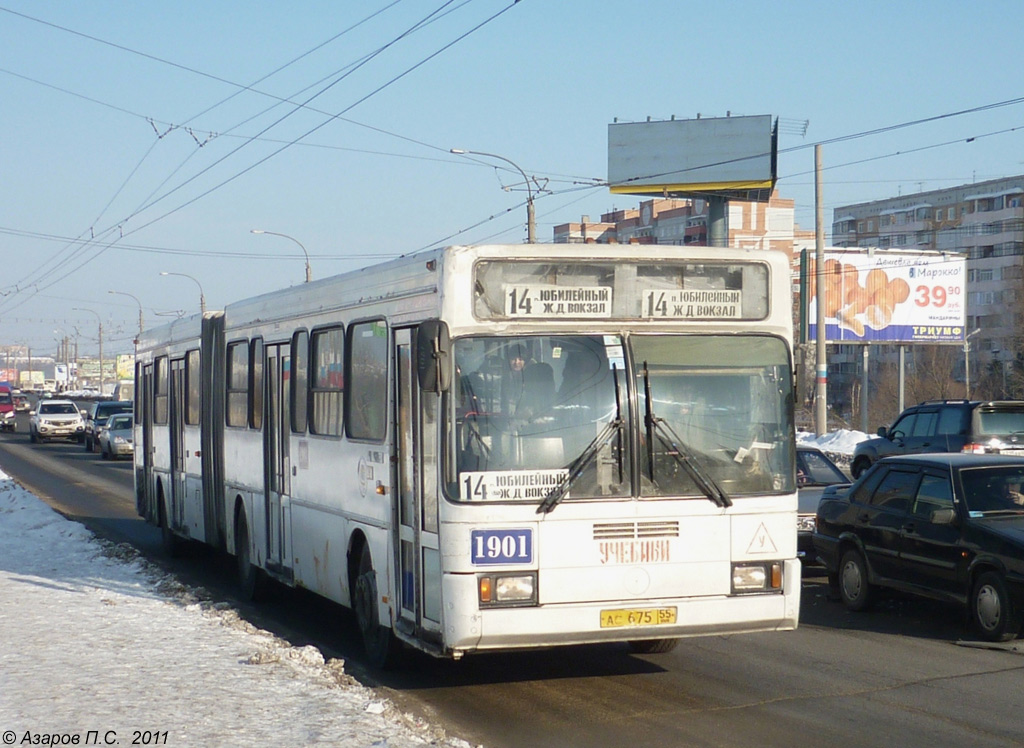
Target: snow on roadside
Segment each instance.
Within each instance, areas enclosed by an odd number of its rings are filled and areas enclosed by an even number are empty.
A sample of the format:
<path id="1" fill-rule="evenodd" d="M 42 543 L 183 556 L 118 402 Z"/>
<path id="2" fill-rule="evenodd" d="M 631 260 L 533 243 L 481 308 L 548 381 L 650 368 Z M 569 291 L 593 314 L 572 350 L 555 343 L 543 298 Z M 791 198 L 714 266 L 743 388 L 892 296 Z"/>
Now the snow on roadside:
<path id="1" fill-rule="evenodd" d="M 825 452 L 849 456 L 853 454 L 854 449 L 859 442 L 870 437 L 862 431 L 841 429 L 834 432 L 827 433 L 818 438 L 816 434 L 810 432 L 798 431 L 796 437 L 798 443 L 813 445 Z"/>
<path id="2" fill-rule="evenodd" d="M 21 743 L 26 735 L 79 735 L 78 744 L 86 744 L 89 731 L 98 731 L 100 741 L 112 730 L 121 744 L 131 743 L 136 731 L 157 731 L 163 745 L 302 746 L 437 746 L 469 748 L 469 744 L 404 713 L 345 673 L 343 660 L 326 660 L 315 646 L 296 647 L 244 621 L 230 605 L 210 603 L 145 562 L 131 547 L 98 540 L 83 526 L 65 519 L 0 471 L 0 625 L 4 645 L 0 650 L 0 731 Z"/>

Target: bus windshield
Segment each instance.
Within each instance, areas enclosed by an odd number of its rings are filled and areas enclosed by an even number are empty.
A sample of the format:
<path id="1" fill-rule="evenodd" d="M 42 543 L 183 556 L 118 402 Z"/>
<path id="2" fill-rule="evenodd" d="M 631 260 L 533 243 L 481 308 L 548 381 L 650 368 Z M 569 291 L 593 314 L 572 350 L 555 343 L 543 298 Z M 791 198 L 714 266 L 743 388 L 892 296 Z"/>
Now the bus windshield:
<path id="1" fill-rule="evenodd" d="M 791 374 L 784 341 L 767 336 L 703 335 L 638 335 L 627 338 L 615 335 L 515 336 L 511 337 L 466 337 L 454 341 L 455 378 L 448 408 L 446 471 L 449 497 L 457 500 L 546 502 L 588 498 L 692 496 L 728 506 L 734 496 L 794 491 Z"/>

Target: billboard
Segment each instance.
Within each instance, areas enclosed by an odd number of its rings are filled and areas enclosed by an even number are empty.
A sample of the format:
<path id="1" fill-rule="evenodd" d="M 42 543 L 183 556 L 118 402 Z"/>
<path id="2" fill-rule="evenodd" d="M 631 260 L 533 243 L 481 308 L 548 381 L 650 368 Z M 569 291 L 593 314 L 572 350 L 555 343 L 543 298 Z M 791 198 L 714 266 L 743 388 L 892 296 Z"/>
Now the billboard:
<path id="1" fill-rule="evenodd" d="M 776 182 L 777 131 L 770 115 L 610 124 L 608 128 L 608 180 L 611 193 L 648 196 L 681 197 L 697 194 L 746 200 L 767 201 Z"/>
<path id="2" fill-rule="evenodd" d="M 887 343 L 930 343 L 962 341 L 966 322 L 966 257 L 960 254 L 925 251 L 866 249 L 827 249 L 824 254 L 825 294 L 824 298 L 825 340 L 830 343 L 882 342 Z M 814 252 L 807 249 L 808 340 L 817 338 L 817 288 Z"/>

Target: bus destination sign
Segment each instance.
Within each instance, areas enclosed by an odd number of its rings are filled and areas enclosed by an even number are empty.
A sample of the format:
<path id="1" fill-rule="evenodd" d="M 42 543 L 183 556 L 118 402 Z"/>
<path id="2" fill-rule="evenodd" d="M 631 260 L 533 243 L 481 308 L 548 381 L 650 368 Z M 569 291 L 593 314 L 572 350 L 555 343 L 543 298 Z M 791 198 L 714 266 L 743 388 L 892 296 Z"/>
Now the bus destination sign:
<path id="1" fill-rule="evenodd" d="M 529 317 L 533 318 L 562 317 L 609 318 L 612 313 L 612 291 L 611 287 L 595 286 L 564 286 L 532 284 L 528 285 L 509 285 L 505 287 L 505 315 L 512 317 Z"/>
<path id="2" fill-rule="evenodd" d="M 649 289 L 644 291 L 643 312 L 645 317 L 655 319 L 701 319 L 705 320 L 730 319 L 742 319 L 741 290 L 665 290 Z"/>
<path id="3" fill-rule="evenodd" d="M 568 475 L 568 469 L 556 469 L 552 470 L 527 470 L 464 472 L 460 474 L 463 496 L 472 501 L 540 501 L 564 482 Z"/>

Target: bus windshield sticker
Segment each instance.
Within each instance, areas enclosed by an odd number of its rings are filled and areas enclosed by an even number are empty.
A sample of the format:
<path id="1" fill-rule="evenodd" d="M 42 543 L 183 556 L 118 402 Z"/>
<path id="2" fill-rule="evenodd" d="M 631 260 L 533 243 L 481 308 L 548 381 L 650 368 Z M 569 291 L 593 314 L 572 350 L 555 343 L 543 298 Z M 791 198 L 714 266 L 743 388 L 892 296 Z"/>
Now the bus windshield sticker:
<path id="1" fill-rule="evenodd" d="M 504 564 L 533 564 L 533 534 L 530 528 L 515 529 L 471 530 L 471 560 L 473 565 Z"/>
<path id="2" fill-rule="evenodd" d="M 611 287 L 595 286 L 561 286 L 541 284 L 506 285 L 504 293 L 505 315 L 512 317 L 527 317 L 536 318 L 559 317 L 610 318 L 612 314 L 612 291 Z"/>
<path id="3" fill-rule="evenodd" d="M 655 319 L 742 319 L 741 290 L 668 290 L 648 289 L 644 291 L 643 310 L 643 317 Z"/>
<path id="4" fill-rule="evenodd" d="M 462 498 L 467 501 L 539 501 L 544 499 L 550 491 L 561 485 L 568 475 L 568 469 L 547 470 L 495 471 L 481 472 L 464 472 L 460 474 L 460 483 L 462 490 Z"/>

